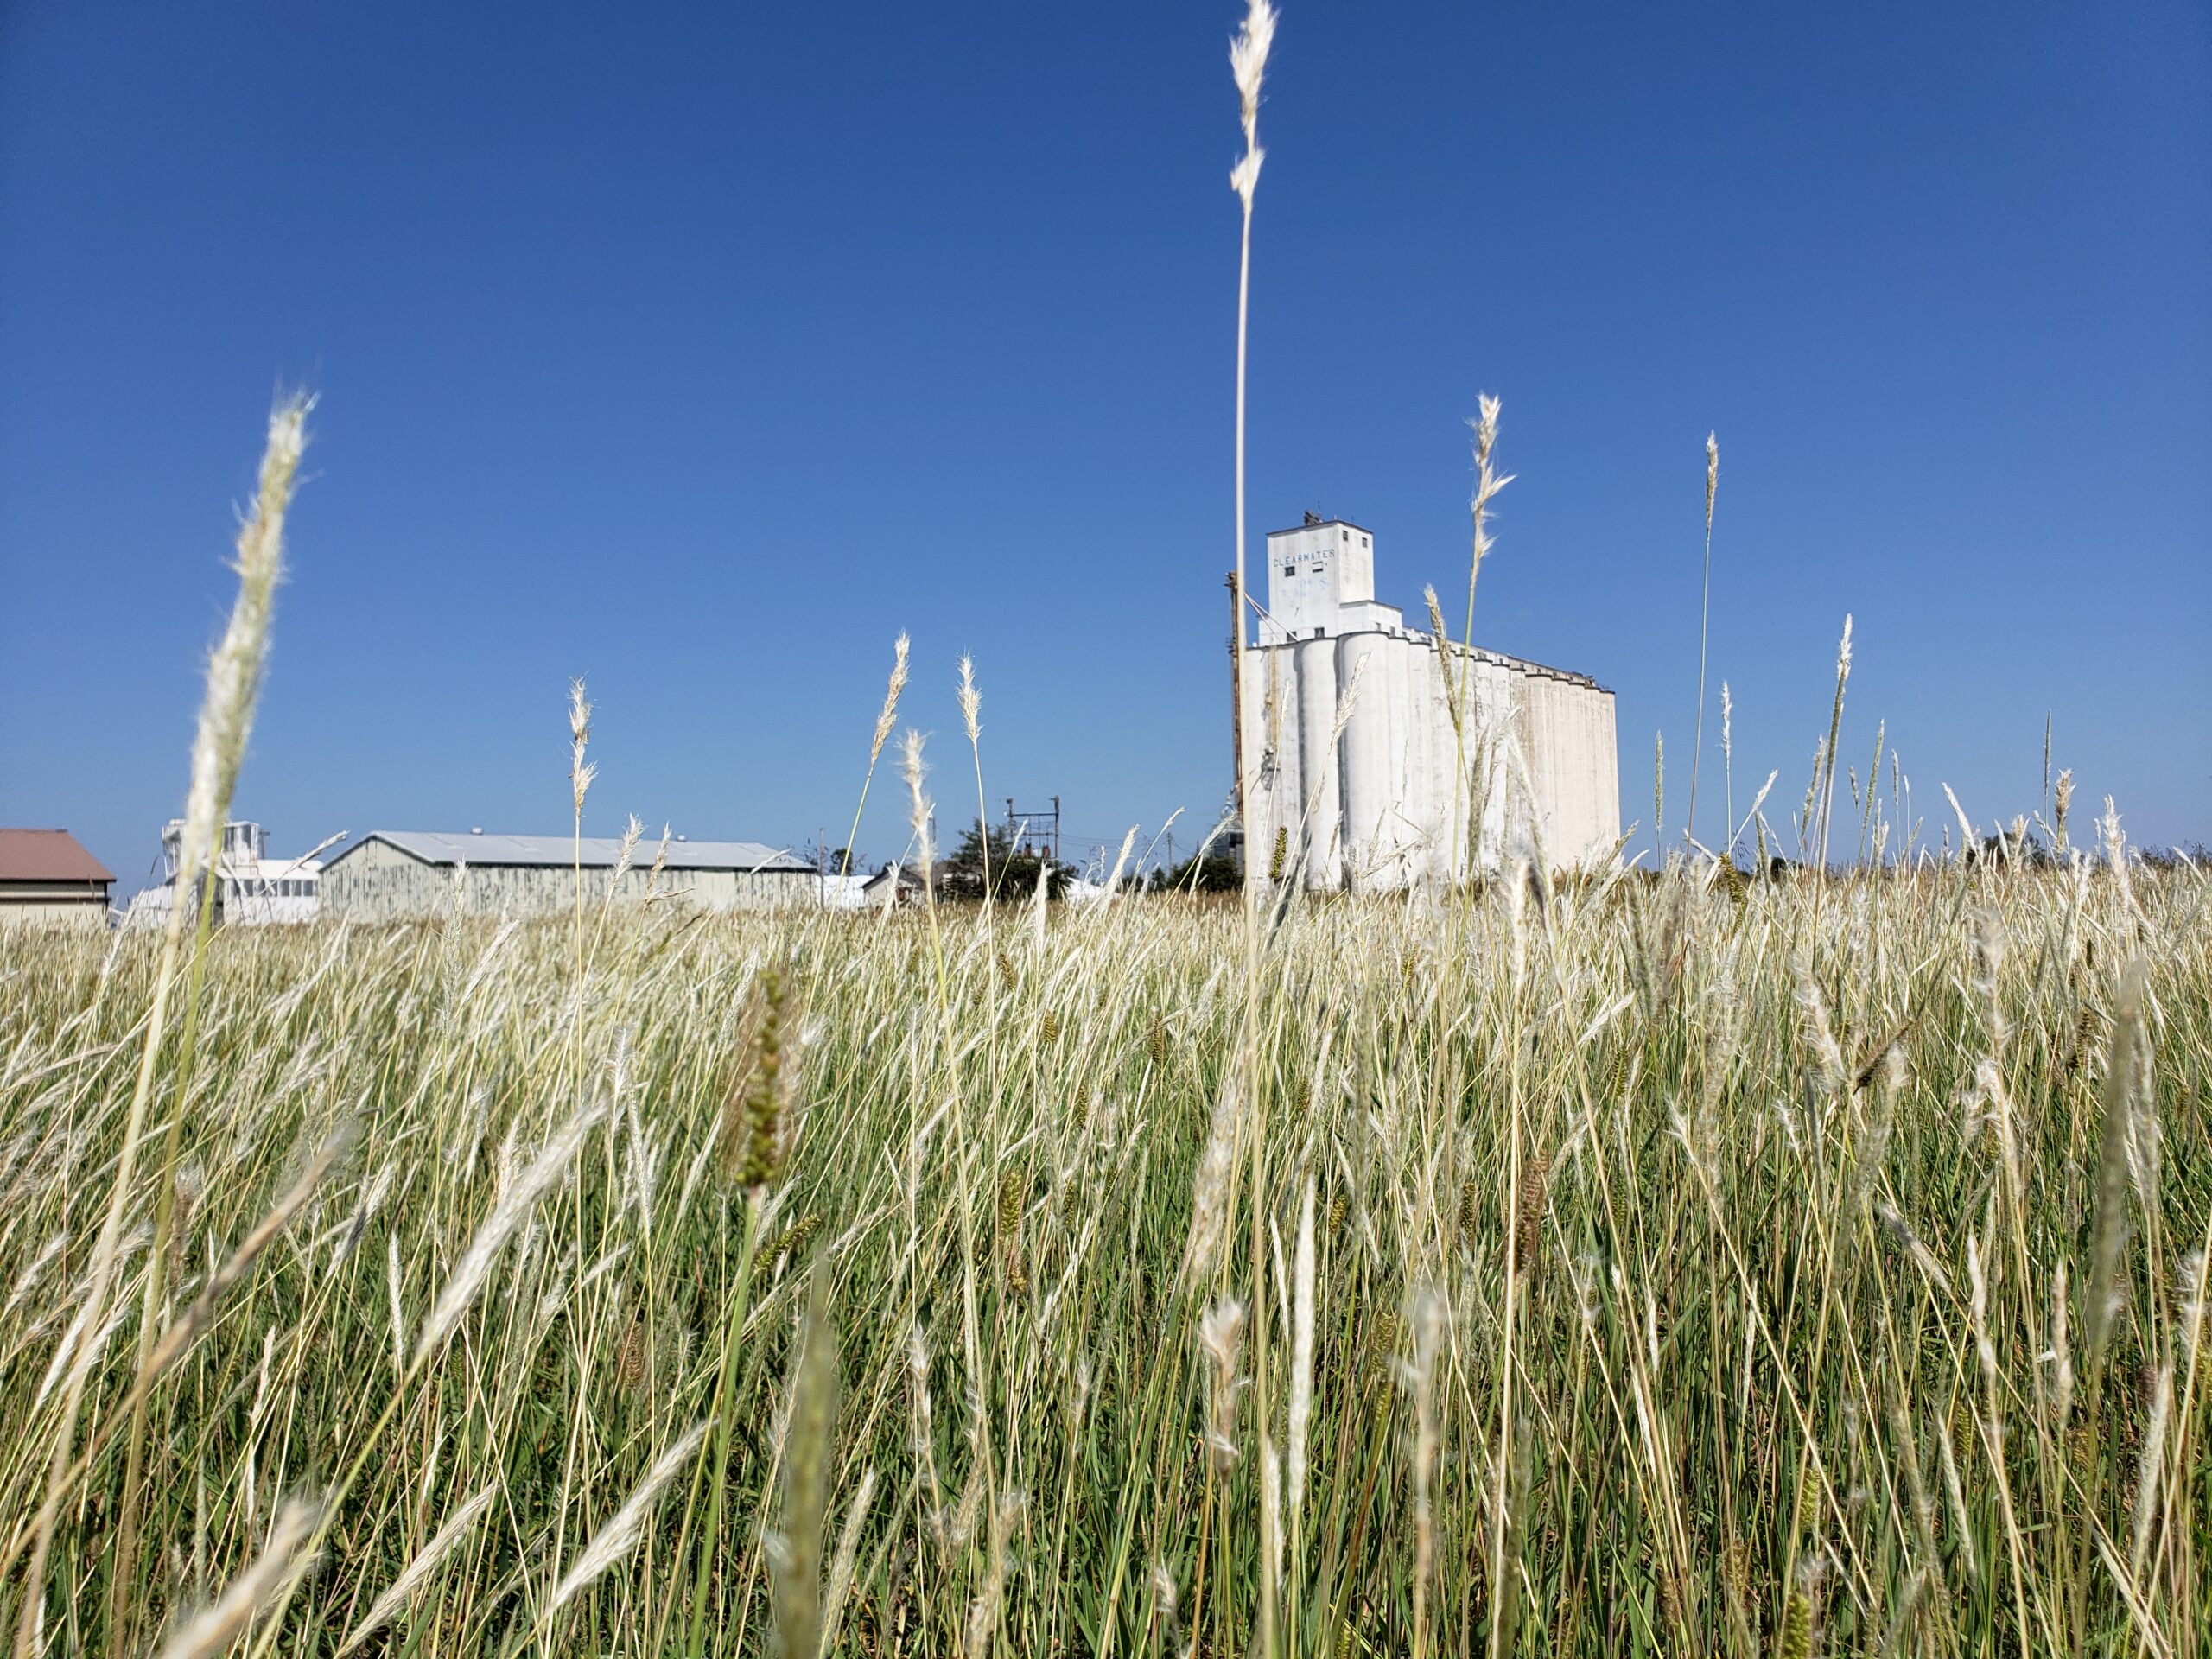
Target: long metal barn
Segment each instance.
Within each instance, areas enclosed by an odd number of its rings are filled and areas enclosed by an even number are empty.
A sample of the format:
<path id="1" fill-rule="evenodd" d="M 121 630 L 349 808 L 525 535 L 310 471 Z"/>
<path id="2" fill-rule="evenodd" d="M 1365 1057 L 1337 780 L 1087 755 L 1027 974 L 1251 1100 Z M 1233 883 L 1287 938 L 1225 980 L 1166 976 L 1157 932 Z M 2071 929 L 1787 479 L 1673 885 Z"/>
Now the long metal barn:
<path id="1" fill-rule="evenodd" d="M 362 836 L 324 865 L 320 879 L 323 913 L 363 920 L 392 920 L 453 913 L 518 917 L 557 914 L 573 907 L 577 895 L 579 849 L 572 837 L 378 830 Z M 817 903 L 817 878 L 813 868 L 786 853 L 748 842 L 671 842 L 657 876 L 652 869 L 659 845 L 640 842 L 613 893 L 618 902 L 640 902 L 649 896 L 691 908 L 722 911 Z M 616 838 L 585 837 L 581 843 L 582 887 L 587 905 L 606 899 L 621 853 Z"/>

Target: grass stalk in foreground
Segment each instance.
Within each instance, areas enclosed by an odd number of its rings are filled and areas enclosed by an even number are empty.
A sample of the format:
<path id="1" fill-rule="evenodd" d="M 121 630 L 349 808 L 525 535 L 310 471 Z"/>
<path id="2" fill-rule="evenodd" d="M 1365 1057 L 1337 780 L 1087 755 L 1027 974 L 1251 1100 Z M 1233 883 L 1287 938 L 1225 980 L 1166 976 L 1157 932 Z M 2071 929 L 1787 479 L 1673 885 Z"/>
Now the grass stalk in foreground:
<path id="1" fill-rule="evenodd" d="M 253 719 L 275 592 L 282 571 L 283 522 L 305 442 L 305 422 L 312 400 L 296 396 L 282 401 L 271 416 L 254 508 L 238 537 L 239 593 L 223 639 L 211 657 L 197 736 L 175 891 L 181 897 L 200 881 L 202 928 L 215 884 L 222 828 Z M 31 1650 L 41 1611 L 54 1504 L 69 1459 L 94 1346 L 100 1339 L 121 1229 L 163 1038 L 186 906 L 171 905 L 136 1084 L 86 1297 L 75 1327 L 64 1389 L 61 1432 L 54 1439 L 45 1510 L 33 1543 L 16 1645 L 19 1656 Z M 118 1545 L 119 1567 L 126 1567 L 133 1552 L 143 1429 L 134 1417 Z M 141 1313 L 142 1345 L 149 1341 L 158 1302 L 159 1264 L 151 1266 Z M 165 1216 L 170 1205 L 176 1135 L 166 1137 L 160 1209 Z M 177 1116 L 181 1119 L 187 1077 L 180 1079 Z"/>

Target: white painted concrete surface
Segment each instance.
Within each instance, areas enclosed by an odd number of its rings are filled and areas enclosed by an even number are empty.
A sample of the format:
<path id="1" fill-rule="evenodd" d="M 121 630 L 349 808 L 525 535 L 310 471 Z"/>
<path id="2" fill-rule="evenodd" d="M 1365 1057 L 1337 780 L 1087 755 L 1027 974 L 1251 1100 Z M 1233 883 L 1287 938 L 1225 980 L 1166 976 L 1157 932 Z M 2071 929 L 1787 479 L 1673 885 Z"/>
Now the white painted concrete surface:
<path id="1" fill-rule="evenodd" d="M 1268 875 L 1281 846 L 1284 875 L 1313 888 L 1388 890 L 1493 869 L 1524 855 L 1564 870 L 1611 861 L 1619 818 L 1613 695 L 1586 677 L 1455 645 L 1441 651 L 1431 633 L 1406 626 L 1402 611 L 1374 601 L 1373 533 L 1342 521 L 1324 521 L 1268 537 L 1267 608 L 1246 655 L 1243 686 L 1248 855 L 1255 875 Z"/>

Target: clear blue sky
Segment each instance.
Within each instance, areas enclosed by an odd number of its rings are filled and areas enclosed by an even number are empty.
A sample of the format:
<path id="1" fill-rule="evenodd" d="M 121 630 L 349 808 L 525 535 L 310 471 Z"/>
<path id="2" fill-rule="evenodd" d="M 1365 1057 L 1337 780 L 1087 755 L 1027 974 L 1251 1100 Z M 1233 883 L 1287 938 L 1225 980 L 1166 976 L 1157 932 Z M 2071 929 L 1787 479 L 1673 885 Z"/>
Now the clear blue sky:
<path id="1" fill-rule="evenodd" d="M 134 884 L 181 797 L 200 663 L 228 602 L 227 543 L 274 386 L 303 383 L 322 395 L 261 717 L 238 804 L 294 852 L 338 830 L 565 827 L 564 686 L 582 673 L 601 708 L 588 829 L 613 834 L 627 810 L 698 836 L 842 840 L 895 632 L 914 636 L 913 691 L 948 827 L 974 789 L 950 687 L 962 650 L 979 663 L 989 798 L 1064 796 L 1071 831 L 1103 840 L 1182 806 L 1202 829 L 1228 785 L 1225 615 L 1238 133 L 1225 54 L 1236 6 L 168 6 L 15 0 L 0 11 L 0 823 L 68 826 Z M 2212 16 L 2198 1 L 2116 7 L 1363 6 L 1288 0 L 1268 83 L 1255 258 L 1251 507 L 1255 537 L 1315 505 L 1375 530 L 1382 598 L 1465 593 L 1465 429 L 1478 390 L 1503 395 L 1508 490 L 1478 607 L 1483 644 L 1590 672 L 1618 690 L 1624 817 L 1649 825 L 1652 734 L 1667 736 L 1669 820 L 1681 822 L 1694 715 L 1704 435 L 1722 441 L 1711 674 L 1735 689 L 1738 804 L 1776 766 L 1777 822 L 1802 794 L 1844 613 L 1858 619 L 1844 756 L 1862 769 L 1885 718 L 1933 833 L 1946 779 L 1984 822 L 2037 804 L 2046 710 L 2087 804 L 2112 791 L 2139 842 L 2212 836 Z M 901 842 L 896 781 L 880 778 L 860 845 L 886 857 Z M 1711 718 L 1701 827 L 1719 820 Z"/>

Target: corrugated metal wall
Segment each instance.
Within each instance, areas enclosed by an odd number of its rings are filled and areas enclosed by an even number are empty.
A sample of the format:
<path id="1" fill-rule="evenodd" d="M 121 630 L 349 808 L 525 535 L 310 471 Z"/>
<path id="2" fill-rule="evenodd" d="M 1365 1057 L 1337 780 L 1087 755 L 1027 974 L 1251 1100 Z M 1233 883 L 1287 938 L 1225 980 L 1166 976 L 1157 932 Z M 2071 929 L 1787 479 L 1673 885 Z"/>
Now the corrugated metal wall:
<path id="1" fill-rule="evenodd" d="M 1479 867 L 1492 869 L 1538 842 L 1555 868 L 1586 865 L 1610 857 L 1619 822 L 1613 696 L 1579 677 L 1508 660 L 1459 657 L 1467 695 L 1463 734 L 1454 734 L 1446 699 L 1446 667 L 1426 633 L 1369 630 L 1250 649 L 1245 664 L 1248 855 L 1255 874 L 1271 869 L 1279 828 L 1286 831 L 1286 872 L 1313 888 L 1391 888 L 1468 869 L 1470 841 Z M 1357 670 L 1362 677 L 1348 719 L 1343 701 Z M 1470 817 L 1479 812 L 1480 833 L 1468 835 Z"/>
<path id="2" fill-rule="evenodd" d="M 525 917 L 561 914 L 574 908 L 578 881 L 574 869 L 554 867 L 430 866 L 381 842 L 372 840 L 326 867 L 321 880 L 324 913 L 363 920 L 395 920 L 442 914 Z M 743 872 L 727 870 L 662 871 L 652 891 L 671 895 L 664 902 L 680 907 L 726 911 L 805 905 L 817 901 L 813 872 Z M 614 895 L 618 903 L 642 902 L 648 895 L 649 858 L 625 873 Z M 584 903 L 595 906 L 607 897 L 611 870 L 582 871 Z"/>

